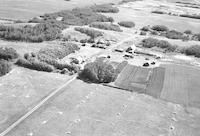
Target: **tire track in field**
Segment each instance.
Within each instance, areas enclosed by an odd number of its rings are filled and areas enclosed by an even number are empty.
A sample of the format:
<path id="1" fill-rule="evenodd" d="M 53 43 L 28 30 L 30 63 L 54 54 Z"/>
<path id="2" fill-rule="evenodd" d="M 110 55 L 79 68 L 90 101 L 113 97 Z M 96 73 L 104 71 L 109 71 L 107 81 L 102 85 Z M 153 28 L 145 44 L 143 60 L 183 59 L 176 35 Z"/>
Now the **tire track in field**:
<path id="1" fill-rule="evenodd" d="M 33 108 L 24 115 L 11 125 L 4 131 L 0 134 L 0 136 L 5 136 L 7 134 L 16 127 L 27 118 L 33 113 L 37 110 L 45 103 L 54 96 L 58 93 L 65 87 L 69 84 L 76 79 L 77 76 L 72 77 L 68 82 L 67 82 L 63 85 L 51 93 L 41 101 Z"/>

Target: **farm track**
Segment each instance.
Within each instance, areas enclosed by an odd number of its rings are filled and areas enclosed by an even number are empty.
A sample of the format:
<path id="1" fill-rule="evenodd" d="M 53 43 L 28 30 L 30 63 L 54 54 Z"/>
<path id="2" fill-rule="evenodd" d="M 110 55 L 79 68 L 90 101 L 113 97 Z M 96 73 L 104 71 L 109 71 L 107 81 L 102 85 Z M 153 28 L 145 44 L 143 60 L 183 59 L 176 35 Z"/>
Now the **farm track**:
<path id="1" fill-rule="evenodd" d="M 37 110 L 45 103 L 55 95 L 58 93 L 65 87 L 77 78 L 76 77 L 75 75 L 74 77 L 71 78 L 73 79 L 71 79 L 66 83 L 51 93 L 41 101 L 34 107 L 24 115 L 15 122 L 4 131 L 0 134 L 0 136 L 5 136 L 7 134 L 13 129 L 17 126 L 27 118 L 33 113 Z"/>

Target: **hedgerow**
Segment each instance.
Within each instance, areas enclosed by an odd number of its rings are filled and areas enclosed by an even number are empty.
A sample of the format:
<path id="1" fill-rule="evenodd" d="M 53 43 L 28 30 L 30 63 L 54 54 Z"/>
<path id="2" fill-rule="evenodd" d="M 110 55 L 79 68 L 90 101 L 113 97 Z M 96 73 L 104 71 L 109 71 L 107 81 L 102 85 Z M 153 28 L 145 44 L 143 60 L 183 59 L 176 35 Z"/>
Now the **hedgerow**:
<path id="1" fill-rule="evenodd" d="M 131 21 L 122 21 L 118 23 L 119 25 L 125 27 L 130 28 L 135 27 L 135 23 Z"/>
<path id="2" fill-rule="evenodd" d="M 46 63 L 38 61 L 39 60 L 28 60 L 20 58 L 20 59 L 17 60 L 16 64 L 23 67 L 35 70 L 40 71 L 52 72 L 54 69 L 52 66 Z"/>
<path id="3" fill-rule="evenodd" d="M 109 23 L 110 24 L 106 23 L 98 22 L 94 22 L 90 24 L 90 28 L 91 27 L 97 28 L 105 30 L 110 30 L 119 32 L 123 32 L 122 31 L 118 25 L 113 24 Z"/>
<path id="4" fill-rule="evenodd" d="M 163 11 L 153 11 L 151 13 L 161 14 L 165 14 L 164 13 Z"/>
<path id="5" fill-rule="evenodd" d="M 114 7 L 110 4 L 104 4 L 100 5 L 95 5 L 90 8 L 95 12 L 109 13 L 118 13 L 119 11 L 120 10 L 116 7 Z"/>
<path id="6" fill-rule="evenodd" d="M 186 14 L 182 14 L 179 16 L 184 17 L 196 19 L 200 19 L 200 15 L 192 15 Z"/>

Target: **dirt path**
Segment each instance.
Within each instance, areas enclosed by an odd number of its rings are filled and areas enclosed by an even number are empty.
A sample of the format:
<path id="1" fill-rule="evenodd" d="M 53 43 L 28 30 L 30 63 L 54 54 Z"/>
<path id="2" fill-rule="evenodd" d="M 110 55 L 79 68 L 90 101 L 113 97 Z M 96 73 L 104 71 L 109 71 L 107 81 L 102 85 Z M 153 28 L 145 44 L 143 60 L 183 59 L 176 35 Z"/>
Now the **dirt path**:
<path id="1" fill-rule="evenodd" d="M 41 101 L 33 108 L 20 118 L 10 126 L 4 131 L 0 134 L 0 136 L 4 136 L 17 126 L 27 118 L 34 112 L 37 110 L 45 103 L 55 95 L 58 93 L 65 87 L 77 78 L 76 77 L 75 75 L 74 77 L 71 78 L 73 79 L 71 79 L 63 85 L 51 93 Z"/>

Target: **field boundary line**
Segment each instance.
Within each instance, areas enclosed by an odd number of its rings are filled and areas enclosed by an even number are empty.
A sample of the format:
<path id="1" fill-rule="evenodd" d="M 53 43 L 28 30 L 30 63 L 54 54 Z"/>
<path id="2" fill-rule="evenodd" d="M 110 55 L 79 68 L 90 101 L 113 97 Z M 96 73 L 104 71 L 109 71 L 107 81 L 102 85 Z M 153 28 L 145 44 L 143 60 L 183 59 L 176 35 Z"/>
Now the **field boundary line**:
<path id="1" fill-rule="evenodd" d="M 33 113 L 37 110 L 46 102 L 54 96 L 59 92 L 65 87 L 75 80 L 77 77 L 77 75 L 75 76 L 69 80 L 64 84 L 60 87 L 51 93 L 41 101 L 29 111 L 21 117 L 15 122 L 11 125 L 5 130 L 1 133 L 0 132 L 0 136 L 5 136 L 7 134 L 22 122 L 27 118 Z"/>

